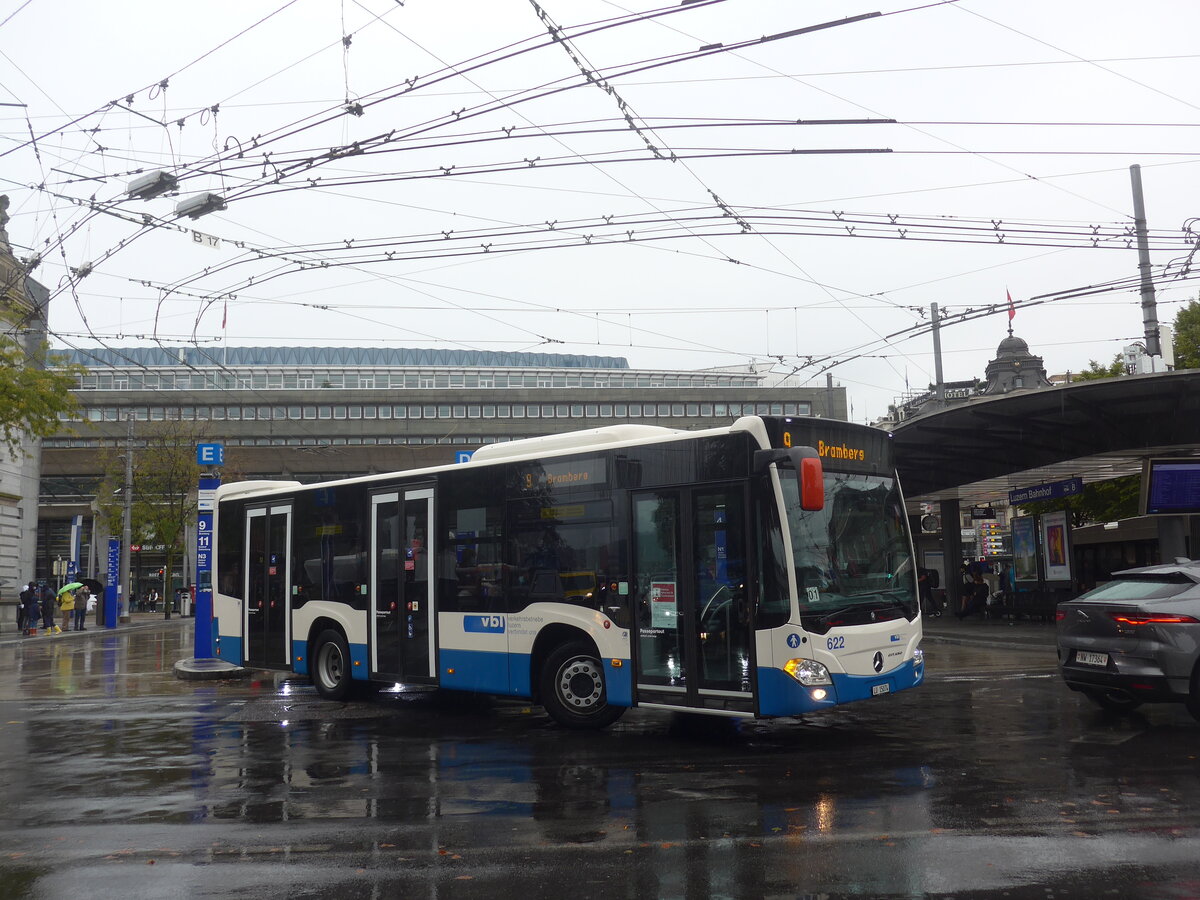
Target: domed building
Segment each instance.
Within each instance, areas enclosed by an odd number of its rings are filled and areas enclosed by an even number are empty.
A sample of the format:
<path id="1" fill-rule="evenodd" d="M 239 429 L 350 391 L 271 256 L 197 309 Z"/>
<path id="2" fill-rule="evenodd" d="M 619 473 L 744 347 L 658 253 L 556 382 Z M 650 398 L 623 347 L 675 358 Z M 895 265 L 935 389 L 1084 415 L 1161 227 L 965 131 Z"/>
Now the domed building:
<path id="1" fill-rule="evenodd" d="M 985 372 L 986 383 L 982 391 L 985 396 L 1005 394 L 1019 390 L 1039 389 L 1051 386 L 1042 358 L 1031 353 L 1027 344 L 1023 339 L 1014 336 L 1010 330 L 1008 336 L 1001 341 L 997 349 L 996 357 L 988 363 Z"/>
<path id="2" fill-rule="evenodd" d="M 906 394 L 891 405 L 887 415 L 875 423 L 878 427 L 891 428 L 906 420 L 980 398 L 1007 394 L 1017 391 L 1034 390 L 1052 387 L 1042 357 L 1032 354 L 1025 340 L 1013 335 L 1010 327 L 1008 335 L 999 343 L 995 357 L 987 363 L 983 382 L 977 378 L 969 380 L 943 383 L 941 401 L 937 397 L 936 385 L 930 384 L 927 390 Z"/>

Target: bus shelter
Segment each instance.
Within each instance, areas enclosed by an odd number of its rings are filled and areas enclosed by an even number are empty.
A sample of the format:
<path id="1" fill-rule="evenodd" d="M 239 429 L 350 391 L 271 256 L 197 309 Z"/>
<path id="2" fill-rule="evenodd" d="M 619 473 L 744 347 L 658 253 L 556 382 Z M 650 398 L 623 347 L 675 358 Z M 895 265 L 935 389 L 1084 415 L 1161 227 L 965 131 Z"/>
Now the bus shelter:
<path id="1" fill-rule="evenodd" d="M 897 464 L 911 515 L 924 503 L 936 504 L 940 514 L 942 551 L 947 562 L 947 597 L 952 609 L 958 606 L 957 561 L 964 558 L 959 526 L 963 505 L 1008 504 L 1010 491 L 1079 478 L 1088 483 L 1141 472 L 1146 458 L 1200 455 L 1200 371 L 1190 370 L 1080 382 L 958 402 L 904 421 L 894 429 Z M 1200 535 L 1200 516 L 1158 516 L 1159 551 L 1163 559 L 1189 555 L 1187 534 Z M 1047 611 L 1073 591 L 1070 584 L 1042 592 L 1041 600 Z"/>

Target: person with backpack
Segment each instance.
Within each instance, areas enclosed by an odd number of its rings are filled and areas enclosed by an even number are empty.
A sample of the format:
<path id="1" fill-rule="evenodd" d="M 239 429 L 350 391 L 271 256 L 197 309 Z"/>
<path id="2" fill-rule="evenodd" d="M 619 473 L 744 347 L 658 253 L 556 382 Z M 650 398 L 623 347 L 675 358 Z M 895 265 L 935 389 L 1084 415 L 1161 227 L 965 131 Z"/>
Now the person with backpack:
<path id="1" fill-rule="evenodd" d="M 72 624 L 74 631 L 79 631 L 86 630 L 85 622 L 87 613 L 92 597 L 90 589 L 86 585 L 78 590 L 75 600 L 75 606 Z"/>

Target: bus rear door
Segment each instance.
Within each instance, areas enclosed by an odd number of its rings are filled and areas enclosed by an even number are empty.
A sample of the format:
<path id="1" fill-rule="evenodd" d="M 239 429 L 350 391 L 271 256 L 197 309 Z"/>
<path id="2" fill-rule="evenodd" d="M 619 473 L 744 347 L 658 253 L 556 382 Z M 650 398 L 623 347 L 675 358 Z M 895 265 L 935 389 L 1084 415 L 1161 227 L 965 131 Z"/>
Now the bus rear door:
<path id="1" fill-rule="evenodd" d="M 246 665 L 277 669 L 289 667 L 290 626 L 291 620 L 290 573 L 291 505 L 273 505 L 247 509 L 245 515 L 246 600 L 244 625 Z"/>

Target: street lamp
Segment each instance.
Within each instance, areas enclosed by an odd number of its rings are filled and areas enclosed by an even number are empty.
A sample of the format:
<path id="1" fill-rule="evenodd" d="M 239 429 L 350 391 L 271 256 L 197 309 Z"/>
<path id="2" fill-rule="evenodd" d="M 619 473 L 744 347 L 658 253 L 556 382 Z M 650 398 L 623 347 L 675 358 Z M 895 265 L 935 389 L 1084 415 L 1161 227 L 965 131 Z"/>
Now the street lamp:
<path id="1" fill-rule="evenodd" d="M 128 617 L 132 610 L 131 597 L 129 591 L 130 561 L 130 547 L 132 540 L 132 499 L 133 435 L 134 419 L 132 413 L 127 413 L 127 435 L 124 458 L 125 464 L 123 492 L 123 513 L 118 592 L 118 605 L 124 597 L 124 615 L 119 616 L 119 620 L 130 621 Z"/>

